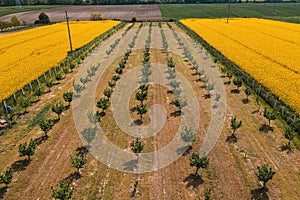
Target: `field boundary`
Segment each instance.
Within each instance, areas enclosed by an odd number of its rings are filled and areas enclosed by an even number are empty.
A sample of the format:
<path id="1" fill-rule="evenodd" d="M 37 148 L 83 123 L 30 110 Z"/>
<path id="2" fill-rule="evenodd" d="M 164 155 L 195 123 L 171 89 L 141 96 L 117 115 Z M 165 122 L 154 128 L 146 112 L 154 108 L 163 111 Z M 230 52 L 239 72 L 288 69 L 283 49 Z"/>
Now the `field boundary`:
<path id="1" fill-rule="evenodd" d="M 264 102 L 276 111 L 278 116 L 281 118 L 291 127 L 297 132 L 300 133 L 300 120 L 299 116 L 291 107 L 280 100 L 279 97 L 274 94 L 267 88 L 262 85 L 256 80 L 247 73 L 242 70 L 239 66 L 229 59 L 224 56 L 223 54 L 213 47 L 208 43 L 200 36 L 179 21 L 174 22 L 181 28 L 193 39 L 200 43 L 205 49 L 209 51 L 212 56 L 215 57 L 215 62 L 219 61 L 219 62 L 229 70 L 233 72 L 235 76 L 240 77 L 246 85 L 250 87 L 255 94 L 261 98 Z"/>

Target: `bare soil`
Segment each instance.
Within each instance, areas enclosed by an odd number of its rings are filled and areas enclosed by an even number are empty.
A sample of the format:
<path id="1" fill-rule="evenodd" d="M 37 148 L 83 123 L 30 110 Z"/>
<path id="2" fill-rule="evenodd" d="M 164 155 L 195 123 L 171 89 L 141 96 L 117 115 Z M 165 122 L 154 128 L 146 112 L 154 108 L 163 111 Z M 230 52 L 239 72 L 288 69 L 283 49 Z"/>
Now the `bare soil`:
<path id="1" fill-rule="evenodd" d="M 138 20 L 158 20 L 162 19 L 162 16 L 160 10 L 157 5 L 96 5 L 92 6 L 70 6 L 55 8 L 24 12 L 16 13 L 0 17 L 0 21 L 10 21 L 11 17 L 15 15 L 19 17 L 20 21 L 25 21 L 28 23 L 34 23 L 35 20 L 37 20 L 40 13 L 43 12 L 47 14 L 52 22 L 58 22 L 65 21 L 65 10 L 67 10 L 70 21 L 83 20 L 91 20 L 91 13 L 101 13 L 103 18 L 108 19 L 131 20 L 134 16 Z"/>

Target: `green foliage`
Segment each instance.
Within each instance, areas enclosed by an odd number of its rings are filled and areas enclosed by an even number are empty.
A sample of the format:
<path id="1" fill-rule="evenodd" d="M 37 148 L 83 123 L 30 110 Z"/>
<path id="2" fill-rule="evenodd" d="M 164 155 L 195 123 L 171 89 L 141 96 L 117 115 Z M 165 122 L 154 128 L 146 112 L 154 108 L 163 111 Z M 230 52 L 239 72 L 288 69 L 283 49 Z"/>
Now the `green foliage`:
<path id="1" fill-rule="evenodd" d="M 143 150 L 144 146 L 143 141 L 137 138 L 136 139 L 136 140 L 131 142 L 130 144 L 131 148 L 131 150 L 135 153 L 139 153 Z"/>
<path id="2" fill-rule="evenodd" d="M 98 113 L 97 112 L 95 113 L 91 111 L 91 112 L 88 113 L 89 122 L 94 124 L 96 129 L 96 125 L 98 121 L 99 123 L 101 120 L 101 119 Z"/>
<path id="3" fill-rule="evenodd" d="M 181 138 L 184 142 L 189 144 L 193 142 L 194 142 L 195 138 L 195 135 L 192 130 L 190 126 L 190 128 L 186 127 L 184 127 L 184 129 L 181 133 Z"/>
<path id="4" fill-rule="evenodd" d="M 231 125 L 232 131 L 233 129 L 232 135 L 234 135 L 235 131 L 239 128 L 241 127 L 242 123 L 242 121 L 238 121 L 236 116 L 235 116 L 231 118 Z"/>
<path id="5" fill-rule="evenodd" d="M 77 169 L 77 173 L 79 173 L 79 169 L 83 168 L 83 167 L 87 162 L 87 157 L 86 159 L 85 155 L 77 155 L 74 157 L 73 157 L 70 155 L 71 160 L 72 164 L 73 167 Z"/>
<path id="6" fill-rule="evenodd" d="M 112 76 L 112 80 L 114 81 L 118 81 L 120 78 L 120 76 L 116 74 Z"/>
<path id="7" fill-rule="evenodd" d="M 275 111 L 267 109 L 266 107 L 264 111 L 264 116 L 268 121 L 269 128 L 270 126 L 271 120 L 275 120 L 276 119 L 276 115 Z"/>
<path id="8" fill-rule="evenodd" d="M 168 58 L 167 59 L 167 66 L 171 68 L 174 68 L 176 64 L 174 63 L 176 62 L 174 62 L 172 57 Z"/>
<path id="9" fill-rule="evenodd" d="M 141 91 L 143 90 L 139 91 L 136 93 L 136 100 L 140 101 L 141 103 L 142 105 L 143 103 L 143 101 L 147 99 L 148 93 L 148 91 Z"/>
<path id="10" fill-rule="evenodd" d="M 50 90 L 48 90 L 50 93 L 51 89 L 49 88 L 53 87 L 53 80 L 47 80 L 46 83 L 46 87 Z"/>
<path id="11" fill-rule="evenodd" d="M 63 79 L 63 77 L 60 73 L 56 73 L 58 74 L 55 74 L 55 78 L 58 82 Z"/>
<path id="12" fill-rule="evenodd" d="M 27 142 L 23 143 L 22 142 L 19 146 L 19 155 L 22 156 L 28 156 L 28 160 L 30 160 L 30 156 L 33 156 L 35 152 L 35 150 L 37 146 L 36 142 L 35 141 L 31 139 L 28 145 L 27 146 Z"/>
<path id="13" fill-rule="evenodd" d="M 256 177 L 257 175 L 258 181 L 262 181 L 263 182 L 263 186 L 264 188 L 266 187 L 266 183 L 270 180 L 272 179 L 275 174 L 275 173 L 270 166 L 270 169 L 267 164 L 265 164 L 261 166 L 257 166 L 257 171 L 255 173 Z"/>
<path id="14" fill-rule="evenodd" d="M 212 200 L 211 193 L 211 188 L 206 188 L 204 192 L 204 200 Z"/>
<path id="15" fill-rule="evenodd" d="M 219 101 L 221 96 L 220 94 L 216 93 L 215 101 Z"/>
<path id="16" fill-rule="evenodd" d="M 147 111 L 147 106 L 144 104 L 140 104 L 142 105 L 136 105 L 133 110 L 137 112 L 140 117 L 141 121 L 143 121 L 143 115 L 147 113 L 148 109 Z"/>
<path id="17" fill-rule="evenodd" d="M 170 103 L 173 104 L 180 109 L 181 109 L 187 105 L 187 101 L 181 97 L 179 97 L 177 98 Z"/>
<path id="18" fill-rule="evenodd" d="M 29 99 L 27 98 L 25 98 L 21 100 L 20 105 L 21 107 L 25 109 L 25 112 L 27 112 L 27 107 L 31 106 L 32 105 Z"/>
<path id="19" fill-rule="evenodd" d="M 40 87 L 38 88 L 34 91 L 34 93 L 35 95 L 38 96 L 39 99 L 40 97 L 43 93 L 44 92 L 42 88 Z"/>
<path id="20" fill-rule="evenodd" d="M 102 109 L 102 112 L 106 112 L 104 111 L 107 110 L 108 106 L 109 108 L 110 103 L 108 99 L 104 98 L 101 98 L 97 101 L 96 106 L 101 109 Z"/>
<path id="21" fill-rule="evenodd" d="M 171 87 L 173 88 L 171 89 L 175 89 L 179 87 L 180 83 L 180 82 L 175 80 L 171 80 L 169 84 L 170 86 Z"/>
<path id="22" fill-rule="evenodd" d="M 139 89 L 144 92 L 145 91 L 149 90 L 148 89 L 148 85 L 144 84 L 143 84 L 141 85 L 140 85 Z"/>
<path id="23" fill-rule="evenodd" d="M 6 187 L 12 182 L 13 176 L 13 172 L 12 168 L 7 168 L 5 172 L 5 173 L 0 175 L 0 184 L 5 184 L 6 186 Z"/>
<path id="24" fill-rule="evenodd" d="M 60 119 L 60 115 L 64 110 L 64 106 L 62 102 L 59 102 L 55 104 L 52 106 L 52 111 L 58 115 L 58 119 Z"/>
<path id="25" fill-rule="evenodd" d="M 238 90 L 240 89 L 238 88 L 242 86 L 242 79 L 238 77 L 236 77 L 236 79 L 235 77 L 233 81 L 234 85 L 238 86 L 237 87 L 237 91 Z"/>
<path id="26" fill-rule="evenodd" d="M 77 97 L 80 93 L 80 92 L 85 88 L 79 84 L 73 84 L 73 87 L 77 94 Z"/>
<path id="27" fill-rule="evenodd" d="M 51 130 L 54 125 L 53 121 L 50 119 L 46 120 L 40 120 L 39 125 L 39 126 L 41 129 L 45 134 L 46 137 L 47 135 L 47 133 Z"/>
<path id="28" fill-rule="evenodd" d="M 20 24 L 21 24 L 19 19 L 18 16 L 15 15 L 11 17 L 11 25 L 14 26 L 20 26 Z"/>
<path id="29" fill-rule="evenodd" d="M 56 199 L 62 200 L 66 200 L 71 199 L 74 191 L 74 188 L 71 187 L 71 183 L 67 183 L 63 181 L 60 182 L 60 187 L 58 188 L 52 188 L 52 197 Z"/>
<path id="30" fill-rule="evenodd" d="M 105 88 L 103 94 L 109 99 L 111 97 L 113 90 L 110 88 Z"/>
<path id="31" fill-rule="evenodd" d="M 40 13 L 38 17 L 38 20 L 35 21 L 35 24 L 49 24 L 50 23 L 50 19 L 48 15 L 44 13 Z"/>
<path id="32" fill-rule="evenodd" d="M 284 136 L 287 140 L 288 138 L 288 146 L 290 146 L 291 139 L 292 141 L 293 139 L 296 135 L 296 134 L 290 127 L 286 127 L 284 134 Z"/>
<path id="33" fill-rule="evenodd" d="M 245 90 L 245 94 L 246 94 L 248 100 L 248 96 L 251 95 L 251 88 L 247 86 Z"/>
<path id="34" fill-rule="evenodd" d="M 70 104 L 74 98 L 74 93 L 72 92 L 66 92 L 64 93 L 63 94 L 63 98 L 67 103 L 68 101 L 68 105 L 70 105 Z"/>
<path id="35" fill-rule="evenodd" d="M 85 128 L 81 133 L 81 134 L 86 142 L 88 143 L 89 146 L 90 144 L 94 139 L 96 134 L 96 128 Z"/>
<path id="36" fill-rule="evenodd" d="M 121 74 L 123 73 L 123 69 L 119 67 L 115 69 L 115 72 L 120 75 Z"/>
<path id="37" fill-rule="evenodd" d="M 80 82 L 83 84 L 83 88 L 88 81 L 88 78 L 80 78 Z"/>
<path id="38" fill-rule="evenodd" d="M 109 81 L 108 83 L 109 87 L 114 88 L 116 86 L 116 82 L 112 80 L 113 81 Z"/>
<path id="39" fill-rule="evenodd" d="M 208 167 L 209 163 L 209 158 L 206 156 L 201 157 L 199 153 L 193 153 L 190 158 L 190 166 L 196 167 L 196 171 L 195 173 L 196 175 L 198 171 L 201 167 L 202 168 L 206 169 Z"/>

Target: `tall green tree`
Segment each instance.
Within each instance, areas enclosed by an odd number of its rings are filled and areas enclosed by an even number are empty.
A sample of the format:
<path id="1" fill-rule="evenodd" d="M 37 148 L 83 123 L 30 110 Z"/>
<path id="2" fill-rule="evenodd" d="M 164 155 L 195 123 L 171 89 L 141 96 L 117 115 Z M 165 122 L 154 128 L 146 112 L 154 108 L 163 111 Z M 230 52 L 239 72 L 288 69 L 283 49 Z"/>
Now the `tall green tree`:
<path id="1" fill-rule="evenodd" d="M 206 169 L 208 167 L 209 163 L 209 158 L 206 156 L 201 157 L 199 153 L 193 153 L 190 158 L 190 166 L 195 167 L 196 167 L 195 175 L 197 175 L 199 169 L 202 168 Z"/>
<path id="2" fill-rule="evenodd" d="M 258 181 L 262 181 L 263 183 L 263 188 L 266 188 L 266 183 L 270 180 L 272 179 L 275 174 L 275 170 L 274 172 L 270 166 L 269 168 L 267 164 L 265 164 L 261 166 L 257 166 L 257 171 L 255 173 L 256 177 L 257 175 Z"/>

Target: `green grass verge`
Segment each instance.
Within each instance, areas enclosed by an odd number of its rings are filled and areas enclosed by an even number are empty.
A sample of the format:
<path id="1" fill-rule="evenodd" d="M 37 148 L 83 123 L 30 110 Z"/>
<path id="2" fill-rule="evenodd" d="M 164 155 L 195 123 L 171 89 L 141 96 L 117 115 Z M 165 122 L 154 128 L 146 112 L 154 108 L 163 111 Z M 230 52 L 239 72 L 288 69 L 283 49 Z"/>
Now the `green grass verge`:
<path id="1" fill-rule="evenodd" d="M 37 5 L 35 6 L 24 6 L 20 7 L 12 6 L 6 6 L 0 7 L 0 17 L 6 15 L 14 13 L 29 11 L 42 9 L 46 9 L 58 7 L 62 6 L 60 5 Z"/>
<path id="2" fill-rule="evenodd" d="M 275 3 L 277 4 L 269 3 L 236 3 L 230 5 L 231 11 L 230 17 L 249 17 L 266 18 L 299 23 L 300 23 L 300 3 Z M 227 17 L 227 10 L 228 4 L 158 4 L 164 18 L 180 19 L 183 18 L 220 18 Z"/>

